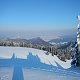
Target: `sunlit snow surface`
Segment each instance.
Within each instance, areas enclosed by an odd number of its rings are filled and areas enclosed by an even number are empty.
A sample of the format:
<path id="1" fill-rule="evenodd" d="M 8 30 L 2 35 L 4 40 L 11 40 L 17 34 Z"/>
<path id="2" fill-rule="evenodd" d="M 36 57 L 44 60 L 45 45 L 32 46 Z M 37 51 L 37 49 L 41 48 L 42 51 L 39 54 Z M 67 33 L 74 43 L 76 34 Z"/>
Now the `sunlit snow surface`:
<path id="1" fill-rule="evenodd" d="M 75 68 L 71 67 L 71 60 L 67 60 L 66 62 L 60 61 L 62 60 L 59 60 L 57 56 L 54 56 L 54 57 L 50 55 L 46 55 L 45 52 L 46 51 L 31 48 L 27 48 L 15 47 L 0 47 L 0 58 L 11 58 L 14 52 L 17 58 L 26 59 L 28 61 L 33 60 L 36 64 L 36 62 L 40 62 L 39 63 L 40 66 L 38 66 L 35 68 L 33 64 L 30 65 L 33 65 L 29 68 L 30 67 L 26 68 L 28 67 L 22 67 L 23 77 L 24 75 L 24 80 L 80 80 L 80 68 Z M 12 79 L 14 68 L 4 67 L 0 67 L 0 80 L 12 80 Z M 42 65 L 44 64 L 45 66 L 44 67 L 40 67 L 42 63 Z M 45 68 L 47 67 L 47 64 L 49 68 Z M 51 70 L 50 68 L 49 66 L 51 66 Z M 34 59 L 35 57 L 35 61 Z"/>
<path id="2" fill-rule="evenodd" d="M 45 52 L 45 51 L 31 48 L 27 48 L 17 47 L 0 47 L 0 57 L 9 58 L 11 58 L 14 52 L 17 58 L 27 59 L 27 55 L 28 57 L 29 53 L 32 53 L 32 55 L 37 56 L 40 60 L 41 63 L 43 63 L 57 67 L 60 67 L 58 66 L 59 64 L 62 68 L 67 69 L 71 67 L 71 60 L 67 60 L 66 62 L 61 61 L 58 57 L 54 55 L 54 57 L 50 55 L 46 55 Z M 36 58 L 36 60 L 37 60 L 37 59 Z"/>

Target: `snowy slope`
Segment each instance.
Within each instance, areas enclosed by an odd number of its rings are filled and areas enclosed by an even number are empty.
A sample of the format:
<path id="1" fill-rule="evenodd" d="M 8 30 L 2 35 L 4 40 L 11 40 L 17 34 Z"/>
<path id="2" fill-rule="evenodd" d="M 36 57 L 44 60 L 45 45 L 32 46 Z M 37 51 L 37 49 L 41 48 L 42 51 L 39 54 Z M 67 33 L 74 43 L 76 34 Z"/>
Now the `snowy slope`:
<path id="1" fill-rule="evenodd" d="M 0 80 L 12 80 L 13 70 L 13 68 L 7 67 L 0 67 Z"/>
<path id="2" fill-rule="evenodd" d="M 31 56 L 30 59 L 34 58 L 32 57 L 35 56 L 36 58 L 35 57 L 36 62 L 38 57 L 41 63 L 49 65 L 55 67 L 61 67 L 65 69 L 67 69 L 71 67 L 71 60 L 67 60 L 66 62 L 61 61 L 56 55 L 54 57 L 50 55 L 46 55 L 45 52 L 45 51 L 31 48 L 15 47 L 0 47 L 0 57 L 9 58 L 11 58 L 14 52 L 17 58 L 27 59 L 30 54 L 30 52 L 33 56 Z"/>

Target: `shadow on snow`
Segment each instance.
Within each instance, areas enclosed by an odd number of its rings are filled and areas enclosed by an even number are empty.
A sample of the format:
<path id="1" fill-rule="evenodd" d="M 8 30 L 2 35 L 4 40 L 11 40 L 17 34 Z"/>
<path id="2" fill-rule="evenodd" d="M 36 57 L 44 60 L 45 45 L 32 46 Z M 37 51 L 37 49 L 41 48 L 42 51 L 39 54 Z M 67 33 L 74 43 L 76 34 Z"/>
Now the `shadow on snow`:
<path id="1" fill-rule="evenodd" d="M 58 67 L 52 66 L 50 63 L 50 65 L 43 63 L 42 64 L 38 56 L 37 55 L 35 56 L 31 54 L 33 53 L 29 53 L 29 54 L 26 59 L 15 58 L 15 55 L 13 55 L 11 59 L 0 59 L 0 67 L 13 67 L 14 68 L 12 80 L 24 80 L 23 76 L 23 72 L 22 69 L 25 68 L 37 68 L 51 70 L 53 68 L 57 69 L 58 68 L 62 69 L 62 67 L 57 63 L 56 63 Z"/>

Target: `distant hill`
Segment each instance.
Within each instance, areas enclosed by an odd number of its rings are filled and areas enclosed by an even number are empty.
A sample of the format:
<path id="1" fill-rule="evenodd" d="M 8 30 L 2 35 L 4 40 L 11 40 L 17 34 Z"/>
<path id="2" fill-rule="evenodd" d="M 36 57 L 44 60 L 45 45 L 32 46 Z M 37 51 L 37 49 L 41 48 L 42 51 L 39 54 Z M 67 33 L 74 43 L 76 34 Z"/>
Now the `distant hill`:
<path id="1" fill-rule="evenodd" d="M 76 41 L 76 35 L 66 35 L 64 36 L 60 36 L 59 38 L 55 39 L 53 39 L 47 42 L 55 43 L 66 42 L 71 42 L 69 41 L 74 42 Z"/>
<path id="2" fill-rule="evenodd" d="M 25 45 L 30 44 L 28 45 L 32 44 L 34 46 L 35 45 L 39 46 L 37 45 L 44 46 L 52 46 L 52 44 L 50 44 L 50 43 L 45 41 L 39 37 L 35 37 L 37 38 L 27 39 L 29 40 L 25 39 L 18 38 L 14 39 L 8 39 L 10 38 L 6 39 L 0 39 L 1 46 L 3 42 L 4 44 L 5 42 L 5 45 L 10 43 L 8 42 L 14 42 L 18 44 L 24 43 Z"/>
<path id="3" fill-rule="evenodd" d="M 7 39 L 6 41 L 18 42 L 30 43 L 30 41 L 26 39 L 23 39 L 18 38 L 14 39 Z"/>
<path id="4" fill-rule="evenodd" d="M 45 46 L 43 45 L 47 46 L 51 46 L 51 44 L 50 43 L 45 41 L 39 37 L 35 38 L 30 39 L 30 42 L 33 44 L 40 45 Z"/>

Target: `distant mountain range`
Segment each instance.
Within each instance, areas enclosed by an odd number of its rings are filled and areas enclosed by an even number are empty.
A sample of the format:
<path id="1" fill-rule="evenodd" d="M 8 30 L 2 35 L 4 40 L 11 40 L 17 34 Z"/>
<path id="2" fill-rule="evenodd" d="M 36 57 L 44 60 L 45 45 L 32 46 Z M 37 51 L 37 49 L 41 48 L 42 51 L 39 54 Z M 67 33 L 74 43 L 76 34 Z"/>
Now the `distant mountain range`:
<path id="1" fill-rule="evenodd" d="M 45 41 L 39 37 L 34 38 L 30 39 L 26 40 L 28 39 L 15 38 L 17 39 L 8 39 L 10 38 L 6 39 L 0 39 L 0 42 L 2 40 L 15 42 L 18 43 L 23 43 L 23 42 L 27 44 L 37 45 L 44 46 L 52 46 L 51 42 L 52 43 L 58 43 L 71 42 L 69 41 L 74 42 L 76 41 L 76 36 L 78 35 L 64 35 L 66 36 L 61 36 L 58 38 L 49 40 L 48 42 Z"/>
<path id="2" fill-rule="evenodd" d="M 45 46 L 52 46 L 52 44 L 50 44 L 50 43 L 45 41 L 39 37 L 35 37 L 37 38 L 27 39 L 29 40 L 25 39 L 18 38 L 14 39 L 8 39 L 10 38 L 6 39 L 0 39 L 0 43 L 2 40 L 2 42 L 6 42 L 4 41 L 9 42 L 21 43 L 28 44 L 36 45 Z"/>
<path id="3" fill-rule="evenodd" d="M 71 42 L 69 41 L 74 42 L 75 42 L 77 38 L 76 39 L 76 35 L 66 35 L 64 36 L 60 36 L 59 38 L 50 40 L 48 42 L 52 43 L 56 43 L 67 42 Z"/>

